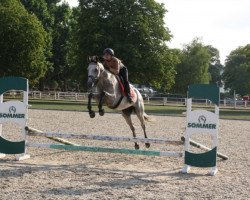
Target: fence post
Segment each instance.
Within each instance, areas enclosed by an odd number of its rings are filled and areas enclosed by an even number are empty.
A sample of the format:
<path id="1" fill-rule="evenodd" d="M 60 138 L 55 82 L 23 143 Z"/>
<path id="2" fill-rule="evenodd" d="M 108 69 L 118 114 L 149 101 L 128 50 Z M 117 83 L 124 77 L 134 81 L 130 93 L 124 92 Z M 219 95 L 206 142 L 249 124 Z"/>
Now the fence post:
<path id="1" fill-rule="evenodd" d="M 236 109 L 236 93 L 234 89 L 234 109 Z"/>
<path id="2" fill-rule="evenodd" d="M 167 97 L 164 97 L 163 100 L 163 105 L 165 106 L 167 103 Z"/>
<path id="3" fill-rule="evenodd" d="M 247 105 L 247 100 L 245 100 L 244 102 L 244 106 L 246 109 Z"/>
<path id="4" fill-rule="evenodd" d="M 224 107 L 226 107 L 226 99 L 224 99 Z"/>

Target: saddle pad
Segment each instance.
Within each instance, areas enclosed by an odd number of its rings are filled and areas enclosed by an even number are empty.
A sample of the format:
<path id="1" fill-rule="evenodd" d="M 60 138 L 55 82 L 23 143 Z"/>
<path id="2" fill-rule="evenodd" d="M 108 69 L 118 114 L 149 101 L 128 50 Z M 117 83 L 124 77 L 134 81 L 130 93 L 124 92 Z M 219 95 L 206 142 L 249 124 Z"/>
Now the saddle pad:
<path id="1" fill-rule="evenodd" d="M 121 92 L 123 96 L 127 96 L 127 94 L 125 92 L 124 86 L 121 80 L 117 75 L 116 77 L 117 81 L 118 81 Z M 130 92 L 132 100 L 134 100 L 136 96 L 136 94 L 133 86 L 130 85 Z"/>

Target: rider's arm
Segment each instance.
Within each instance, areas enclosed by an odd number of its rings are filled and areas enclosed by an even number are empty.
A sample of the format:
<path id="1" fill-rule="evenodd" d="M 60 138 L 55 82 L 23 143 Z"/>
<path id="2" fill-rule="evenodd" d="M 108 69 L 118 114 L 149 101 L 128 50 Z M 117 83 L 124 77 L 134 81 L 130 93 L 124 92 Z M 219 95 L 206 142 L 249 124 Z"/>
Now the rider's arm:
<path id="1" fill-rule="evenodd" d="M 120 68 L 120 60 L 116 58 L 115 57 L 112 61 L 112 67 L 110 67 L 110 71 L 116 75 L 119 74 Z"/>

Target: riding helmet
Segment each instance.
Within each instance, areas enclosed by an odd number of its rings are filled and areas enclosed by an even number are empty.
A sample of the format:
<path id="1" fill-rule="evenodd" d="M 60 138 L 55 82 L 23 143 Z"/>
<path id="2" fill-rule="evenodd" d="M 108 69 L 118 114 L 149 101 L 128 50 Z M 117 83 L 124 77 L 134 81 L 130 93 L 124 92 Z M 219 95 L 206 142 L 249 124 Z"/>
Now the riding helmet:
<path id="1" fill-rule="evenodd" d="M 104 55 L 106 53 L 112 56 L 114 56 L 114 50 L 110 48 L 106 48 L 103 53 Z"/>

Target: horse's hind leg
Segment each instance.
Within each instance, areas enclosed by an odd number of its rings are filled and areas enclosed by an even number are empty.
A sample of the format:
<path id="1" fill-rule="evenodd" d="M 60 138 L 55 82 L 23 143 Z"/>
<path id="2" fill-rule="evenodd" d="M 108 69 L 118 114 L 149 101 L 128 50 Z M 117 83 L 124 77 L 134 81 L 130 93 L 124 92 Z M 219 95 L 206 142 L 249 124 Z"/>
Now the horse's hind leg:
<path id="1" fill-rule="evenodd" d="M 124 110 L 122 110 L 122 115 L 126 121 L 130 128 L 133 134 L 134 139 L 136 136 L 135 129 L 133 125 L 131 117 L 131 112 L 132 114 L 133 108 L 131 107 L 129 108 L 128 108 Z M 139 149 L 139 145 L 136 141 L 135 144 L 135 149 Z"/>
<path id="2" fill-rule="evenodd" d="M 144 106 L 142 105 L 138 107 L 135 107 L 135 112 L 139 120 L 140 120 L 142 129 L 143 129 L 144 135 L 145 138 L 149 138 L 147 137 L 146 128 L 144 116 Z M 150 147 L 150 143 L 145 143 L 146 148 L 149 148 Z"/>

